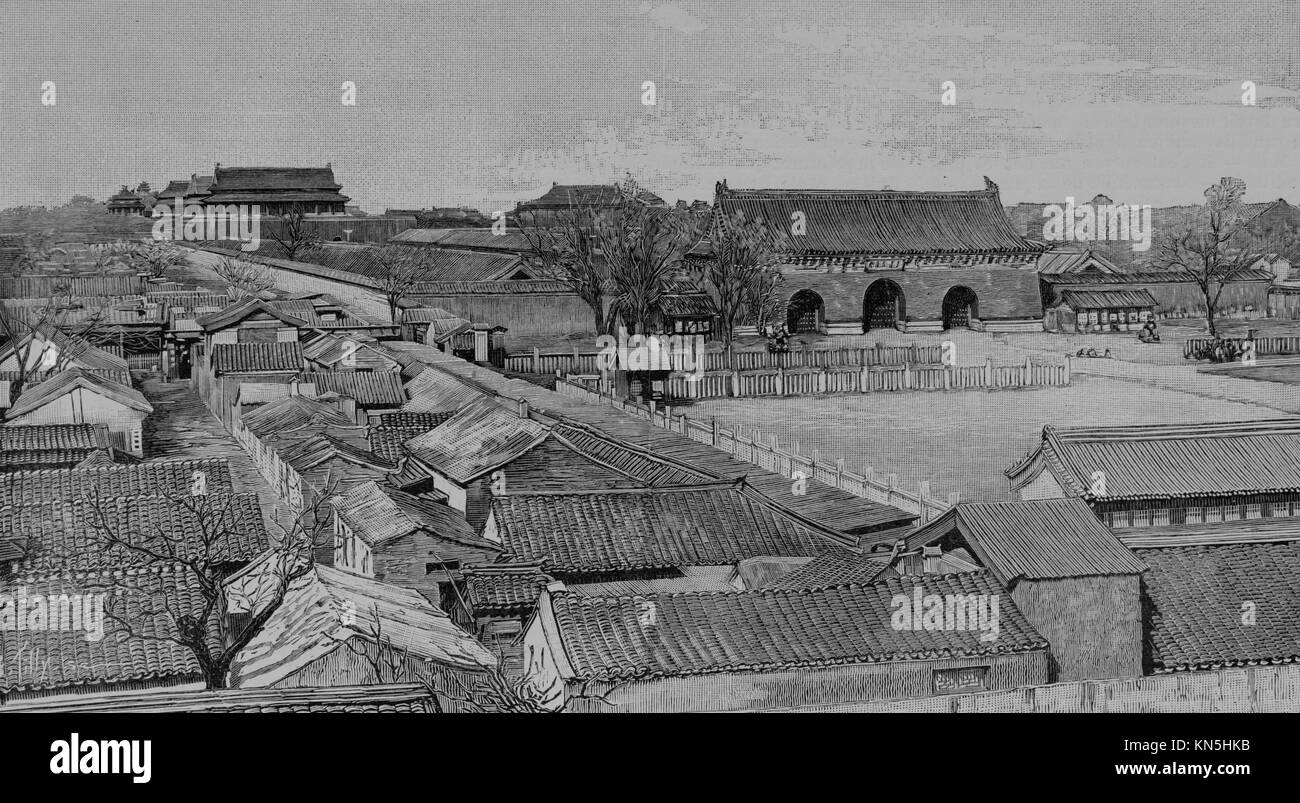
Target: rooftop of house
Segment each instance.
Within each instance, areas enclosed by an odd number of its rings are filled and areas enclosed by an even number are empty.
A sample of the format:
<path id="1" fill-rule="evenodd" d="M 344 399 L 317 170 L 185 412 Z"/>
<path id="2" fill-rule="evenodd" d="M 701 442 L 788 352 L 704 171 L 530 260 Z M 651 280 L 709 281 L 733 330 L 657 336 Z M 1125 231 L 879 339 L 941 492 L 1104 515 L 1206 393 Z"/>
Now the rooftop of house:
<path id="1" fill-rule="evenodd" d="M 1108 427 L 1044 428 L 1041 442 L 1032 452 L 1005 471 L 1016 491 L 1045 471 L 1049 472 L 1068 495 L 1095 501 L 1176 498 L 1300 491 L 1300 417 L 1258 421 L 1197 424 L 1166 424 Z M 1103 493 L 1093 492 L 1093 479 L 1100 471 L 1105 480 Z"/>
<path id="2" fill-rule="evenodd" d="M 358 537 L 370 547 L 378 547 L 418 531 L 424 531 L 433 536 L 468 545 L 500 551 L 500 546 L 477 535 L 462 514 L 444 504 L 425 500 L 390 488 L 381 488 L 374 480 L 354 486 L 339 496 L 333 504 L 333 508 Z"/>
<path id="3" fill-rule="evenodd" d="M 495 657 L 416 591 L 398 587 L 323 566 L 316 566 L 292 583 L 282 602 L 262 631 L 242 653 L 232 675 L 232 684 L 247 688 L 267 687 L 290 678 L 308 665 L 339 650 L 352 650 L 354 640 L 375 642 L 377 638 L 388 638 L 393 648 L 409 656 L 449 668 L 474 671 L 497 665 Z M 257 595 L 258 573 L 266 564 L 257 564 L 231 582 L 232 604 L 250 610 L 261 610 Z M 245 587 L 250 595 L 242 604 L 237 597 Z"/>
<path id="4" fill-rule="evenodd" d="M 724 225 L 739 215 L 748 220 L 762 220 L 786 229 L 795 213 L 802 213 L 806 222 L 806 234 L 791 236 L 784 250 L 795 255 L 995 253 L 1033 254 L 1046 249 L 1017 234 L 1001 205 L 997 186 L 987 179 L 985 189 L 970 191 L 937 191 L 766 189 L 729 189 L 723 181 L 718 184 L 714 207 L 716 218 Z"/>
<path id="5" fill-rule="evenodd" d="M 27 386 L 5 413 L 5 418 L 13 420 L 27 415 L 68 394 L 81 390 L 103 397 L 144 415 L 151 413 L 154 409 L 141 392 L 134 389 L 78 368 L 70 368 L 36 384 Z"/>
<path id="6" fill-rule="evenodd" d="M 332 404 L 300 395 L 289 395 L 266 403 L 244 414 L 241 420 L 244 426 L 257 437 L 299 429 L 306 426 L 319 427 L 346 427 L 355 426 L 354 421 Z"/>
<path id="7" fill-rule="evenodd" d="M 542 195 L 535 199 L 523 202 L 517 205 L 516 212 L 526 212 L 531 210 L 564 209 L 579 206 L 607 207 L 622 203 L 627 197 L 625 192 L 618 184 L 562 185 L 556 183 Z M 632 196 L 636 201 L 651 206 L 661 207 L 666 205 L 662 198 L 647 190 L 637 190 Z"/>
<path id="8" fill-rule="evenodd" d="M 1300 591 L 1294 579 L 1300 575 L 1300 542 L 1174 547 L 1136 550 L 1150 570 L 1143 579 L 1148 601 L 1148 637 L 1154 671 L 1200 670 L 1265 663 L 1290 663 L 1300 659 Z"/>
<path id="9" fill-rule="evenodd" d="M 906 539 L 910 549 L 938 543 L 955 530 L 971 548 L 979 562 L 1006 586 L 1022 579 L 1033 580 L 1094 576 L 1141 574 L 1147 568 L 1098 518 L 1086 501 L 1078 498 L 1006 502 L 962 502 L 944 514 L 920 527 Z"/>
<path id="10" fill-rule="evenodd" d="M 254 342 L 228 344 L 224 343 L 212 344 L 210 357 L 212 369 L 215 374 L 244 373 L 252 374 L 263 373 L 294 373 L 303 371 L 304 358 L 301 344 L 297 341 L 264 343 Z"/>
<path id="11" fill-rule="evenodd" d="M 394 371 L 329 371 L 305 375 L 313 382 L 320 393 L 335 393 L 355 399 L 360 406 L 369 408 L 400 405 L 407 401 L 400 375 Z"/>
<path id="12" fill-rule="evenodd" d="M 55 605 L 57 600 L 93 600 L 88 613 L 85 605 L 70 606 L 66 621 L 83 627 L 49 627 L 37 629 L 0 628 L 0 692 L 83 691 L 89 687 L 124 683 L 139 684 L 201 681 L 202 675 L 192 651 L 173 640 L 179 637 L 173 616 L 200 613 L 203 602 L 194 573 L 163 563 L 127 570 L 116 568 L 103 572 L 45 575 L 19 575 L 0 581 L 0 593 L 12 606 L 14 598 L 43 599 Z M 157 615 L 158 598 L 163 597 L 173 615 Z M 94 607 L 95 595 L 103 595 L 101 608 Z"/>
<path id="13" fill-rule="evenodd" d="M 540 443 L 548 433 L 543 425 L 505 409 L 491 399 L 482 398 L 471 402 L 446 421 L 435 428 L 408 441 L 405 446 L 414 457 L 454 482 L 465 485 L 519 457 Z"/>
<path id="14" fill-rule="evenodd" d="M 1045 651 L 1049 646 L 987 572 L 895 578 L 868 584 L 851 584 L 815 589 L 666 594 L 641 596 L 591 597 L 569 592 L 548 593 L 540 605 L 549 606 L 555 632 L 547 637 L 561 654 L 561 675 L 571 679 L 612 681 L 687 676 L 726 672 L 778 671 L 858 664 L 1003 655 Z M 978 629 L 917 629 L 893 627 L 898 597 L 910 601 L 916 593 L 999 596 L 999 637 L 984 642 Z"/>
<path id="15" fill-rule="evenodd" d="M 492 518 L 502 544 L 510 555 L 521 560 L 547 560 L 548 572 L 576 574 L 635 571 L 710 565 L 732 565 L 749 558 L 761 556 L 813 557 L 841 542 L 836 536 L 772 509 L 756 494 L 731 481 L 706 486 L 541 493 L 508 493 L 492 498 Z"/>
<path id="16" fill-rule="evenodd" d="M 505 616 L 526 614 L 534 608 L 541 593 L 554 579 L 544 572 L 542 562 L 509 562 L 462 568 L 467 600 L 475 616 Z"/>
<path id="17" fill-rule="evenodd" d="M 8 543 L 22 554 L 22 563 L 33 571 L 73 570 L 78 571 L 128 567 L 150 562 L 152 553 L 219 564 L 248 562 L 266 550 L 270 542 L 256 493 L 229 493 L 193 496 L 187 494 L 82 498 L 0 507 L 0 532 Z"/>
<path id="18" fill-rule="evenodd" d="M 223 458 L 193 460 L 179 460 L 94 467 L 82 466 L 72 469 L 50 469 L 0 474 L 0 506 L 102 497 L 185 494 L 200 486 L 210 494 L 225 494 L 233 490 L 229 463 Z"/>
<path id="19" fill-rule="evenodd" d="M 85 424 L 43 424 L 39 425 L 7 425 L 0 428 L 0 452 L 43 450 L 89 450 L 102 449 L 108 446 L 108 431 L 103 425 Z"/>

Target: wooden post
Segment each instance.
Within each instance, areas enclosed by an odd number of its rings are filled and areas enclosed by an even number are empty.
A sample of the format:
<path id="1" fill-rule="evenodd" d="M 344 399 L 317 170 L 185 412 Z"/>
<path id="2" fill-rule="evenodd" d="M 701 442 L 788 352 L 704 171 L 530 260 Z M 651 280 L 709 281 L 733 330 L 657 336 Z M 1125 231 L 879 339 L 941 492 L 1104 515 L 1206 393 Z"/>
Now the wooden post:
<path id="1" fill-rule="evenodd" d="M 540 349 L 534 346 L 532 356 L 532 373 L 537 374 L 541 373 L 540 368 Z"/>
<path id="2" fill-rule="evenodd" d="M 870 372 L 868 367 L 864 363 L 860 369 L 859 376 L 860 392 L 867 392 L 869 389 Z"/>
<path id="3" fill-rule="evenodd" d="M 738 397 L 741 395 L 740 372 L 732 369 L 730 378 L 731 394 L 734 397 Z"/>
<path id="4" fill-rule="evenodd" d="M 912 389 L 912 378 L 910 368 L 911 367 L 905 364 L 904 367 L 903 377 L 904 381 L 904 388 L 908 389 Z"/>
<path id="5" fill-rule="evenodd" d="M 781 396 L 785 395 L 784 376 L 784 370 L 778 366 L 775 382 L 776 395 Z"/>
<path id="6" fill-rule="evenodd" d="M 930 494 L 930 485 L 928 481 L 923 480 L 918 482 L 918 491 L 919 513 L 920 520 L 923 522 L 928 520 L 926 513 L 927 513 L 926 502 L 927 498 Z"/>
<path id="7" fill-rule="evenodd" d="M 843 484 L 844 458 L 837 458 L 835 462 L 836 472 L 836 487 L 842 489 Z"/>
<path id="8" fill-rule="evenodd" d="M 1064 365 L 1064 374 L 1065 384 L 1070 385 L 1072 382 L 1072 363 L 1070 355 L 1066 355 Z"/>
<path id="9" fill-rule="evenodd" d="M 719 445 L 720 435 L 718 422 L 715 416 L 712 420 L 712 445 L 716 447 Z"/>
<path id="10" fill-rule="evenodd" d="M 943 388 L 946 390 L 951 389 L 953 376 L 953 366 L 944 365 L 941 369 L 943 376 Z"/>
<path id="11" fill-rule="evenodd" d="M 991 357 L 986 357 L 986 361 L 984 366 L 983 379 L 983 383 L 984 387 L 992 387 L 992 361 Z"/>
<path id="12" fill-rule="evenodd" d="M 1031 361 L 1030 357 L 1026 356 L 1021 373 L 1021 385 L 1026 386 L 1029 384 Z"/>

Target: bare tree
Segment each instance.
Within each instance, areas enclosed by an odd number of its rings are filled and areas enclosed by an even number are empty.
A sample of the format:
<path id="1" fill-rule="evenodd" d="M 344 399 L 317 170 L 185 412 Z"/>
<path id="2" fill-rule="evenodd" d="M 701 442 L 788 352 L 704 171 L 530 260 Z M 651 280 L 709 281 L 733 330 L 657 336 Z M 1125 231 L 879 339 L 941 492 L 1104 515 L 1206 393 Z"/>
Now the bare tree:
<path id="1" fill-rule="evenodd" d="M 1168 233 L 1159 240 L 1153 264 L 1162 269 L 1183 271 L 1190 274 L 1204 298 L 1209 335 L 1218 338 L 1216 320 L 1220 298 L 1226 286 L 1250 268 L 1259 256 L 1252 251 L 1254 236 L 1247 227 L 1253 217 L 1242 202 L 1246 189 L 1246 183 L 1238 178 L 1225 177 L 1205 191 L 1206 202 L 1195 222 L 1182 231 Z"/>
<path id="2" fill-rule="evenodd" d="M 139 565 L 167 565 L 189 576 L 199 593 L 198 601 L 173 599 L 162 593 L 141 611 L 130 613 L 125 609 L 125 595 L 134 589 L 115 580 L 109 585 L 126 593 L 112 595 L 104 615 L 130 638 L 169 642 L 189 649 L 201 669 L 207 689 L 227 688 L 231 666 L 242 650 L 259 634 L 283 602 L 292 583 L 314 569 L 313 551 L 329 541 L 327 507 L 331 493 L 318 495 L 288 528 L 276 522 L 280 533 L 268 552 L 259 558 L 256 603 L 246 619 L 238 622 L 230 614 L 228 592 L 228 544 L 239 535 L 232 507 L 237 497 L 230 493 L 219 501 L 205 494 L 168 496 L 168 501 L 193 529 L 180 533 L 167 532 L 157 521 L 126 523 L 108 513 L 104 499 L 89 500 L 90 522 L 103 549 L 121 549 Z M 158 632 L 145 632 L 147 622 L 161 616 L 173 626 Z"/>
<path id="3" fill-rule="evenodd" d="M 368 276 L 379 283 L 379 288 L 384 295 L 390 312 L 390 320 L 396 323 L 399 303 L 403 297 L 412 292 L 419 283 L 434 280 L 437 276 L 444 256 L 438 249 L 390 244 L 369 252 L 372 267 L 368 271 Z"/>
<path id="4" fill-rule="evenodd" d="M 747 220 L 741 212 L 730 216 L 717 215 L 710 228 L 712 256 L 704 277 L 704 285 L 718 313 L 719 327 L 724 347 L 729 347 L 734 339 L 735 329 L 746 317 L 762 327 L 771 316 L 779 275 L 776 271 L 779 253 L 785 242 L 783 233 L 770 228 L 760 220 Z"/>
<path id="5" fill-rule="evenodd" d="M 685 254 L 699 239 L 700 219 L 684 210 L 651 207 L 632 198 L 625 197 L 617 207 L 601 217 L 596 228 L 596 242 L 617 292 L 611 305 L 611 317 L 617 317 L 629 332 L 649 334 L 660 325 L 662 299 L 673 276 L 680 267 Z"/>
<path id="6" fill-rule="evenodd" d="M 528 249 L 522 255 L 525 263 L 539 276 L 562 283 L 583 300 L 592 310 L 596 334 L 607 334 L 610 327 L 605 317 L 606 272 L 596 244 L 596 233 L 601 211 L 588 205 L 575 205 L 542 218 L 533 211 L 522 212 L 515 218 L 519 233 L 527 243 Z"/>
<path id="7" fill-rule="evenodd" d="M 303 261 L 320 247 L 320 241 L 313 227 L 309 225 L 303 206 L 294 203 L 284 211 L 276 215 L 272 225 L 266 228 L 271 241 L 279 245 L 288 260 L 295 261 Z"/>
<path id="8" fill-rule="evenodd" d="M 166 242 L 150 240 L 134 244 L 125 260 L 138 270 L 156 279 L 164 278 L 171 269 L 185 261 L 186 254 L 183 249 Z"/>
<path id="9" fill-rule="evenodd" d="M 9 375 L 12 395 L 17 396 L 28 385 L 48 375 L 66 370 L 91 349 L 95 341 L 102 339 L 109 310 L 106 304 L 87 309 L 78 306 L 67 284 L 59 283 L 53 286 L 49 297 L 29 306 L 0 302 L 0 362 L 14 361 Z"/>
<path id="10" fill-rule="evenodd" d="M 231 299 L 236 301 L 248 296 L 258 296 L 262 293 L 273 288 L 275 283 L 269 272 L 262 266 L 242 260 L 225 257 L 219 259 L 213 269 L 222 280 L 226 282 Z"/>

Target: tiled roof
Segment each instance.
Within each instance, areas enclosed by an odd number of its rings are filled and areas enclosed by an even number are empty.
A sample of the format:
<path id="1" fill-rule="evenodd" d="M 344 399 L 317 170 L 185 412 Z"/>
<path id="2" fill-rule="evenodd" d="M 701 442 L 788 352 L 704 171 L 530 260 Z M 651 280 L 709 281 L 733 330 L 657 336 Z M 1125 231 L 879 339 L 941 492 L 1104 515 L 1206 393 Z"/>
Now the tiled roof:
<path id="1" fill-rule="evenodd" d="M 1149 603 L 1148 639 L 1155 671 L 1193 670 L 1264 663 L 1285 663 L 1300 660 L 1300 589 L 1295 578 L 1300 577 L 1300 542 L 1276 544 L 1248 544 L 1137 550 L 1139 555 L 1151 568 L 1143 580 Z"/>
<path id="2" fill-rule="evenodd" d="M 399 374 L 394 371 L 334 371 L 314 373 L 307 375 L 321 393 L 332 392 L 354 398 L 358 404 L 365 407 L 401 405 L 407 400 Z"/>
<path id="3" fill-rule="evenodd" d="M 357 368 L 377 370 L 398 367 L 396 360 L 379 349 L 372 343 L 359 337 L 340 336 L 325 334 L 303 344 L 303 355 L 311 361 L 327 366 L 337 366 L 351 354 Z"/>
<path id="4" fill-rule="evenodd" d="M 271 689 L 232 689 L 189 691 L 153 689 L 132 693 L 79 694 L 75 696 L 11 702 L 4 706 L 5 712 L 58 713 L 268 713 L 431 713 L 436 710 L 428 690 L 421 684 L 387 684 L 383 685 L 342 686 Z"/>
<path id="5" fill-rule="evenodd" d="M 1111 527 L 1112 531 L 1120 541 L 1131 549 L 1185 546 L 1203 546 L 1239 543 L 1260 543 L 1300 541 L 1300 517 L 1289 516 L 1237 519 L 1217 522 L 1128 527 Z"/>
<path id="6" fill-rule="evenodd" d="M 1005 471 L 1015 491 L 1038 475 L 1040 469 L 1049 471 L 1069 495 L 1092 499 L 1121 500 L 1300 491 L 1300 417 L 1235 423 L 1064 428 L 1044 427 L 1041 443 L 1032 453 Z M 1094 476 L 1105 477 L 1105 493 L 1094 495 L 1091 491 Z"/>
<path id="7" fill-rule="evenodd" d="M 391 238 L 389 242 L 416 244 L 423 245 L 435 245 L 443 247 L 523 252 L 532 250 L 527 238 L 516 229 L 507 229 L 499 234 L 491 228 L 468 228 L 448 229 L 410 228 Z"/>
<path id="8" fill-rule="evenodd" d="M 534 447 L 546 437 L 547 431 L 543 425 L 508 411 L 486 397 L 473 402 L 439 426 L 407 442 L 406 446 L 413 456 L 453 481 L 463 485 L 517 458 Z"/>
<path id="9" fill-rule="evenodd" d="M 38 596 L 52 606 L 62 597 L 80 602 L 82 627 L 32 629 L 0 628 L 0 691 L 77 690 L 93 685 L 152 681 L 193 682 L 202 678 L 194 653 L 171 640 L 179 635 L 172 615 L 201 614 L 203 601 L 194 573 L 160 564 L 137 570 L 75 576 L 19 577 L 2 582 L 0 592 L 12 606 L 16 597 L 33 600 Z M 76 625 L 75 613 L 66 620 Z M 88 618 L 84 612 L 87 606 L 92 610 Z M 101 602 L 94 594 L 106 594 Z"/>
<path id="10" fill-rule="evenodd" d="M 384 460 L 365 448 L 366 444 L 359 429 L 353 431 L 355 437 L 344 439 L 328 432 L 313 432 L 300 439 L 285 441 L 278 445 L 277 453 L 284 462 L 301 473 L 325 463 L 340 459 L 350 463 L 384 472 L 396 471 L 397 465 Z"/>
<path id="11" fill-rule="evenodd" d="M 10 473 L 0 476 L 0 505 L 21 505 L 60 500 L 73 500 L 90 497 L 110 497 L 189 493 L 194 483 L 196 474 L 201 472 L 208 494 L 223 494 L 233 490 L 229 465 L 225 459 L 181 460 L 89 468 L 82 466 L 72 469 L 51 469 Z"/>
<path id="12" fill-rule="evenodd" d="M 323 427 L 333 426 L 349 427 L 355 425 L 353 420 L 331 404 L 299 395 L 291 395 L 267 403 L 244 414 L 241 419 L 244 426 L 257 437 L 299 429 L 308 426 Z"/>
<path id="13" fill-rule="evenodd" d="M 1041 278 L 1053 285 L 1132 284 L 1195 283 L 1195 276 L 1192 272 L 1174 270 L 1164 271 L 1140 271 L 1134 270 L 1114 273 L 1103 273 L 1093 271 L 1045 275 Z M 1260 269 L 1243 269 L 1233 273 L 1231 281 L 1271 281 L 1275 278 L 1271 271 Z"/>
<path id="14" fill-rule="evenodd" d="M 573 288 L 561 281 L 538 279 L 529 280 L 487 281 L 447 280 L 421 282 L 416 284 L 404 295 L 408 301 L 419 306 L 436 306 L 436 299 L 452 296 L 554 294 L 573 294 Z"/>
<path id="15" fill-rule="evenodd" d="M 1049 646 L 987 572 L 893 578 L 870 584 L 836 586 L 822 589 L 670 594 L 605 598 L 558 592 L 551 597 L 555 621 L 575 678 L 611 680 L 699 675 L 708 673 L 772 671 L 879 662 L 944 659 L 1045 651 Z M 981 642 L 979 629 L 957 630 L 896 629 L 892 625 L 896 596 L 911 600 L 916 589 L 924 593 L 998 596 L 1000 629 L 996 639 Z"/>
<path id="16" fill-rule="evenodd" d="M 0 428 L 0 452 L 24 450 L 95 449 L 107 447 L 107 431 L 92 424 L 48 424 L 27 426 L 21 425 L 7 425 Z"/>
<path id="17" fill-rule="evenodd" d="M 697 484 L 714 481 L 720 478 L 658 457 L 652 452 L 605 436 L 591 429 L 562 422 L 552 427 L 552 436 L 586 458 L 654 487 Z"/>
<path id="18" fill-rule="evenodd" d="M 402 407 L 403 411 L 413 413 L 455 413 L 477 399 L 485 399 L 485 393 L 457 378 L 438 371 L 422 371 L 403 387 L 409 399 Z"/>
<path id="19" fill-rule="evenodd" d="M 436 537 L 449 539 L 457 542 L 500 549 L 498 545 L 477 536 L 462 514 L 443 504 L 423 500 L 399 491 L 380 488 L 377 483 L 371 481 L 353 487 L 338 497 L 334 509 L 355 534 L 371 547 L 379 546 L 417 531 L 425 531 Z"/>
<path id="20" fill-rule="evenodd" d="M 386 460 L 395 462 L 408 455 L 405 442 L 434 428 L 450 418 L 453 413 L 412 413 L 400 412 L 395 416 L 391 414 L 382 416 L 380 425 L 372 425 L 367 431 L 367 436 L 371 450 Z"/>
<path id="21" fill-rule="evenodd" d="M 253 315 L 262 314 L 275 318 L 289 326 L 304 328 L 309 326 L 310 322 L 257 297 L 250 296 L 234 302 L 220 311 L 207 314 L 197 318 L 198 324 L 207 332 L 217 331 L 228 327 Z"/>
<path id="22" fill-rule="evenodd" d="M 34 337 L 38 340 L 29 350 L 28 359 L 36 359 L 52 346 L 58 356 L 59 366 L 65 365 L 120 374 L 129 374 L 129 365 L 125 359 L 96 346 L 84 339 L 67 334 L 56 328 L 46 327 L 37 333 L 29 333 L 20 338 L 24 344 Z M 0 346 L 0 357 L 11 351 L 7 346 Z"/>
<path id="23" fill-rule="evenodd" d="M 32 450 L 0 449 L 0 471 L 28 471 L 55 468 L 74 467 L 100 451 L 92 449 L 38 449 Z"/>
<path id="24" fill-rule="evenodd" d="M 216 374 L 233 373 L 293 372 L 302 371 L 304 361 L 301 344 L 296 342 L 217 344 L 212 345 L 211 361 L 212 369 Z"/>
<path id="25" fill-rule="evenodd" d="M 839 547 L 832 547 L 805 564 L 761 587 L 765 589 L 810 589 L 850 583 L 868 583 L 876 579 L 887 566 L 879 560 L 873 560 L 862 554 Z"/>
<path id="26" fill-rule="evenodd" d="M 0 532 L 25 548 L 25 564 L 35 571 L 63 569 L 92 570 L 137 565 L 150 559 L 140 552 L 118 545 L 108 546 L 107 534 L 158 553 L 186 559 L 202 556 L 211 561 L 236 563 L 249 561 L 267 549 L 269 541 L 256 493 L 239 493 L 196 497 L 143 496 L 64 500 L 0 508 Z M 204 547 L 204 526 L 214 539 L 211 547 Z"/>
<path id="27" fill-rule="evenodd" d="M 693 317 L 711 316 L 718 313 L 712 300 L 708 295 L 700 293 L 691 293 L 689 294 L 675 294 L 663 296 L 661 300 L 661 310 L 664 315 L 679 317 L 695 316 Z"/>
<path id="28" fill-rule="evenodd" d="M 218 167 L 214 172 L 214 182 L 210 189 L 214 194 L 224 192 L 258 190 L 341 190 L 341 185 L 336 182 L 331 168 L 269 167 Z"/>
<path id="29" fill-rule="evenodd" d="M 784 229 L 797 211 L 805 216 L 807 234 L 789 237 L 788 252 L 795 254 L 872 254 L 995 253 L 1031 253 L 1045 249 L 1018 235 L 1000 204 L 997 188 L 991 185 L 982 191 L 936 192 L 744 189 L 731 190 L 720 186 L 715 205 L 723 222 L 741 213 L 747 220 L 765 220 Z"/>
<path id="30" fill-rule="evenodd" d="M 462 570 L 468 602 L 476 616 L 523 614 L 531 611 L 542 591 L 553 579 L 542 570 L 541 563 L 507 563 L 468 567 Z"/>
<path id="31" fill-rule="evenodd" d="M 567 208 L 580 205 L 589 206 L 616 206 L 624 200 L 624 193 L 618 185 L 611 183 L 591 185 L 561 185 L 555 184 L 540 197 L 519 204 L 517 211 L 524 212 L 535 209 Z M 639 190 L 634 197 L 644 204 L 659 206 L 665 205 L 663 199 L 648 190 Z"/>
<path id="32" fill-rule="evenodd" d="M 232 676 L 232 684 L 247 688 L 270 686 L 290 677 L 314 661 L 338 651 L 354 649 L 353 640 L 373 641 L 376 628 L 391 639 L 394 647 L 410 656 L 453 668 L 475 670 L 496 665 L 496 658 L 417 592 L 318 565 L 292 584 L 282 603 L 261 632 L 241 654 Z M 249 581 L 257 583 L 251 572 Z M 251 607 L 258 605 L 254 596 Z"/>
<path id="33" fill-rule="evenodd" d="M 906 540 L 909 548 L 935 543 L 956 528 L 968 542 L 983 566 L 993 572 L 1001 582 L 1009 584 L 1019 579 L 1044 579 L 1142 573 L 1147 568 L 1097 517 L 1085 500 L 1077 498 L 993 503 L 962 502 L 945 514 L 921 527 Z"/>
<path id="34" fill-rule="evenodd" d="M 1117 272 L 1121 269 L 1100 253 L 1087 250 L 1054 250 L 1042 254 L 1038 261 L 1038 274 L 1046 276 L 1064 273 L 1075 273 L 1085 270 L 1096 272 Z M 1101 267 L 1092 264 L 1095 260 Z"/>
<path id="35" fill-rule="evenodd" d="M 151 413 L 153 409 L 143 394 L 133 388 L 116 383 L 77 368 L 70 368 L 49 379 L 26 388 L 9 410 L 5 414 L 5 418 L 14 419 L 34 411 L 76 390 L 81 389 L 108 399 L 143 414 Z"/>
<path id="36" fill-rule="evenodd" d="M 130 296 L 139 295 L 145 287 L 145 281 L 139 275 L 132 274 L 60 274 L 12 276 L 0 277 L 0 298 L 47 298 L 57 295 L 88 296 Z"/>
<path id="37" fill-rule="evenodd" d="M 1074 309 L 1094 309 L 1128 307 L 1154 307 L 1159 305 L 1156 299 L 1145 289 L 1132 290 L 1095 291 L 1083 290 L 1065 290 L 1062 294 L 1063 301 Z"/>
<path id="38" fill-rule="evenodd" d="M 545 560 L 551 573 L 588 573 L 708 565 L 731 565 L 748 558 L 762 556 L 816 556 L 836 541 L 768 508 L 730 482 L 704 487 L 616 490 L 590 492 L 506 494 L 492 500 L 493 518 L 503 546 L 511 555 L 524 560 Z"/>

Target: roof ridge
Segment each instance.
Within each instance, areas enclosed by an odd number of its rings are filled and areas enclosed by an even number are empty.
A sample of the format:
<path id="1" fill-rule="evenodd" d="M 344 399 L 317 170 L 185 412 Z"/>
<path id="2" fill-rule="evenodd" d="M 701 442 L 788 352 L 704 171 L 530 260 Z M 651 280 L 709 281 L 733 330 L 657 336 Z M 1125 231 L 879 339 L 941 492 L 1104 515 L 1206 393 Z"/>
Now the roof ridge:
<path id="1" fill-rule="evenodd" d="M 807 588 L 787 588 L 768 586 L 740 591 L 736 590 L 699 590 L 645 594 L 619 594 L 611 596 L 571 593 L 567 588 L 562 592 L 555 592 L 576 600 L 615 601 L 626 599 L 636 601 L 668 598 L 721 596 L 732 597 L 774 595 L 811 595 L 841 589 L 873 588 L 894 583 L 904 583 L 910 578 L 916 578 L 912 585 L 917 585 L 926 580 L 943 580 L 962 577 L 994 577 L 989 570 L 981 568 L 964 572 L 930 573 L 919 575 L 904 575 L 865 582 L 844 582 Z"/>

